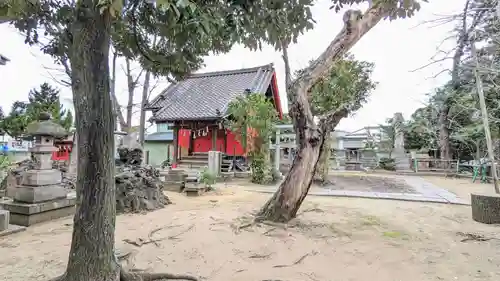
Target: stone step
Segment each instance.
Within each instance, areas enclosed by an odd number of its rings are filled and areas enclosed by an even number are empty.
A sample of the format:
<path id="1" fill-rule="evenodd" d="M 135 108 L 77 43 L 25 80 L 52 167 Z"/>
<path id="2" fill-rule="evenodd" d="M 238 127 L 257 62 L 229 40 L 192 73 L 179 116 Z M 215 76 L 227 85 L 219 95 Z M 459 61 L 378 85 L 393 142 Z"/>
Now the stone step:
<path id="1" fill-rule="evenodd" d="M 208 164 L 208 161 L 204 160 L 194 159 L 181 159 L 180 161 L 179 159 L 179 164 L 190 164 L 194 165 L 198 164 L 199 165 L 204 164 Z"/>
<path id="2" fill-rule="evenodd" d="M 182 160 L 201 160 L 208 161 L 208 155 L 190 155 L 186 156 L 182 156 Z"/>

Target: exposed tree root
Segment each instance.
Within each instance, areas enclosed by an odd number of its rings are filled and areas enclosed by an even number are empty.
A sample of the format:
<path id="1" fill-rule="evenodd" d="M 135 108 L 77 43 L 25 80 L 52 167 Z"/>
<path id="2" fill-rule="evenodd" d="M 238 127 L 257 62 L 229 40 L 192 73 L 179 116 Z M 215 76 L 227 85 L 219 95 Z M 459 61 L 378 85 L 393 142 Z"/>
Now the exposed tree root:
<path id="1" fill-rule="evenodd" d="M 159 273 L 137 272 L 129 272 L 121 268 L 120 273 L 120 281 L 148 281 L 171 280 L 184 280 L 199 281 L 199 279 L 193 276 L 189 275 L 178 274 L 164 273 Z"/>
<path id="2" fill-rule="evenodd" d="M 127 271 L 122 268 L 120 271 L 120 276 L 119 281 L 149 281 L 172 280 L 182 280 L 199 281 L 200 279 L 190 275 L 177 274 L 165 273 L 154 273 L 142 272 L 135 270 Z M 50 280 L 51 281 L 68 281 L 65 274 Z"/>
<path id="3" fill-rule="evenodd" d="M 161 244 L 157 243 L 168 239 L 170 240 L 179 239 L 178 237 L 194 228 L 194 225 L 191 225 L 190 227 L 183 231 L 177 234 L 166 237 L 155 239 L 153 239 L 153 235 L 157 232 L 167 227 L 163 227 L 155 229 L 148 234 L 148 239 L 138 238 L 135 240 L 127 239 L 123 239 L 123 243 L 124 242 L 128 244 L 133 245 L 137 247 L 141 247 L 144 245 L 154 243 L 157 247 Z"/>
<path id="4" fill-rule="evenodd" d="M 457 232 L 457 235 L 465 237 L 459 242 L 475 241 L 482 242 L 492 240 L 494 240 L 498 238 L 492 237 L 485 237 L 485 236 L 481 234 L 467 233 L 461 232 Z"/>
<path id="5" fill-rule="evenodd" d="M 297 260 L 291 264 L 283 265 L 278 265 L 272 266 L 275 268 L 282 268 L 289 267 L 302 263 L 305 259 L 306 258 L 311 255 L 315 255 L 318 253 L 314 251 L 309 253 L 308 253 L 302 256 Z"/>

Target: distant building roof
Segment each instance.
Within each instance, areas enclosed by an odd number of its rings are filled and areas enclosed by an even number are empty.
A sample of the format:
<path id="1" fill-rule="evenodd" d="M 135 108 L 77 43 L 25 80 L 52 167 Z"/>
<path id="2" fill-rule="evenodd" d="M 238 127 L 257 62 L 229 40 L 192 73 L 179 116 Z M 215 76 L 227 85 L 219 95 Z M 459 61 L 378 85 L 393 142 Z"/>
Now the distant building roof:
<path id="1" fill-rule="evenodd" d="M 0 54 L 0 65 L 4 65 L 8 62 L 11 60 L 6 57 Z"/>
<path id="2" fill-rule="evenodd" d="M 164 132 L 158 132 L 149 134 L 145 137 L 145 141 L 173 141 L 174 135 L 173 137 L 173 132 L 171 129 L 170 131 Z"/>
<path id="3" fill-rule="evenodd" d="M 150 102 L 147 108 L 155 111 L 150 121 L 163 122 L 186 120 L 199 120 L 216 119 L 221 117 L 226 114 L 229 103 L 239 96 L 243 95 L 247 90 L 253 93 L 265 93 L 270 84 L 274 90 L 273 93 L 278 110 L 281 114 L 281 106 L 275 82 L 275 71 L 272 64 L 262 66 L 251 68 L 235 70 L 215 72 L 195 74 L 190 75 L 185 79 L 169 86 L 160 95 Z"/>

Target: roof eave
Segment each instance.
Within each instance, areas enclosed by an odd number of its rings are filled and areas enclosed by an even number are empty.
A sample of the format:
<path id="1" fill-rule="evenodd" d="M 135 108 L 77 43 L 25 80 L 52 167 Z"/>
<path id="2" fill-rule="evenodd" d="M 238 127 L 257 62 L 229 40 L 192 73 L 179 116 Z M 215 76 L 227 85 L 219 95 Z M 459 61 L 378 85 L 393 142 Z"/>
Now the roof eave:
<path id="1" fill-rule="evenodd" d="M 189 118 L 159 118 L 157 119 L 153 117 L 149 118 L 150 122 L 166 122 L 193 121 L 204 121 L 206 120 L 211 121 L 220 119 L 224 118 L 221 116 L 216 116 L 212 117 L 207 117 Z"/>

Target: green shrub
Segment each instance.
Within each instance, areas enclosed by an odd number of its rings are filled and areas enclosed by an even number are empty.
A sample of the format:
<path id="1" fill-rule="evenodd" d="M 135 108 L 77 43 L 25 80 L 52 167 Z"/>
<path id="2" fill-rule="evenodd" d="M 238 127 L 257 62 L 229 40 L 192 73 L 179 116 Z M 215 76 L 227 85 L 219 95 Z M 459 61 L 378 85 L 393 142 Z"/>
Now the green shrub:
<path id="1" fill-rule="evenodd" d="M 258 153 L 254 152 L 256 153 L 252 153 L 250 166 L 251 170 L 251 182 L 258 184 L 269 184 L 273 182 L 273 178 L 269 162 L 263 153 Z"/>
<path id="2" fill-rule="evenodd" d="M 0 171 L 2 171 L 6 170 L 10 167 L 12 163 L 7 155 L 0 155 Z"/>
<path id="3" fill-rule="evenodd" d="M 212 185 L 216 183 L 216 179 L 217 179 L 216 175 L 215 175 L 208 170 L 208 168 L 204 168 L 200 176 L 200 180 L 204 185 L 210 189 L 212 189 Z"/>
<path id="4" fill-rule="evenodd" d="M 379 167 L 382 169 L 391 171 L 395 171 L 396 169 L 395 160 L 392 158 L 384 158 L 386 157 L 379 159 Z"/>
<path id="5" fill-rule="evenodd" d="M 161 168 L 164 169 L 171 166 L 170 159 L 168 159 L 164 160 L 161 164 Z"/>

